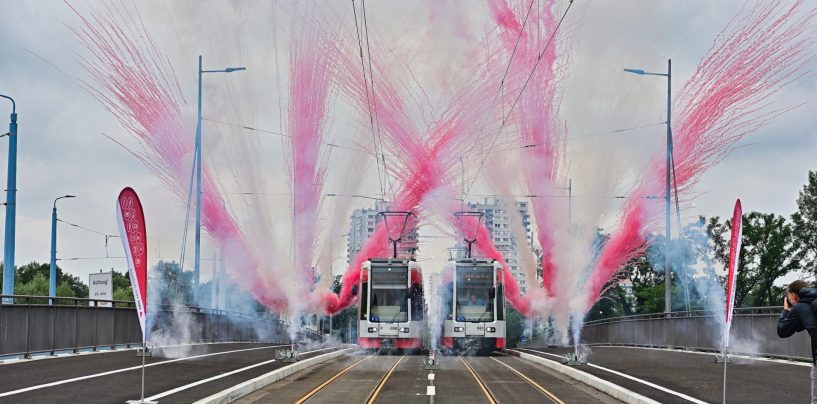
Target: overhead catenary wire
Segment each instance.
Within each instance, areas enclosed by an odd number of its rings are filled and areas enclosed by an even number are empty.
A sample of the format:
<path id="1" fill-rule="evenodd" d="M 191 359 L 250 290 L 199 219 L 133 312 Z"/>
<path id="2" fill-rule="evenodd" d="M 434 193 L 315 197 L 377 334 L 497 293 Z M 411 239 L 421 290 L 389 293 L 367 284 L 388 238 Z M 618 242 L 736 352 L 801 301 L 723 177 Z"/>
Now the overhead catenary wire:
<path id="1" fill-rule="evenodd" d="M 624 128 L 584 135 L 567 137 L 564 141 L 569 142 L 575 140 L 608 135 L 621 134 L 635 130 L 665 125 L 667 122 L 660 122 L 658 123 L 648 124 Z M 500 149 L 494 150 L 488 153 L 495 153 L 537 147 L 546 145 L 542 143 L 534 143 L 532 144 L 528 144 Z"/>
<path id="2" fill-rule="evenodd" d="M 380 155 L 383 167 L 384 183 L 390 189 L 393 200 L 395 198 L 395 194 L 385 157 L 382 135 L 381 136 L 378 114 L 375 88 L 373 78 L 373 72 L 369 34 L 368 29 L 366 5 L 365 0 L 362 0 L 362 11 L 367 53 L 369 68 L 369 78 L 371 86 L 372 98 L 372 107 L 374 114 L 374 119 L 377 138 L 379 141 Z M 377 152 L 377 146 L 375 150 Z"/>
<path id="3" fill-rule="evenodd" d="M 484 166 L 488 156 L 492 151 L 496 144 L 497 139 L 505 127 L 518 102 L 528 85 L 540 62 L 544 53 L 552 43 L 555 36 L 571 8 L 574 0 L 570 0 L 567 7 L 561 17 L 559 21 L 542 49 L 538 54 L 536 61 L 522 87 L 519 93 L 514 100 L 508 112 L 503 117 L 500 127 L 495 134 L 487 152 L 483 155 L 474 178 L 468 187 L 466 194 L 469 194 L 479 176 L 479 174 Z"/>
<path id="4" fill-rule="evenodd" d="M 79 225 L 70 222 L 57 218 L 57 221 L 73 227 L 77 228 L 106 237 L 119 237 L 118 235 L 114 235 L 102 232 L 95 230 Z"/>
<path id="5" fill-rule="evenodd" d="M 202 120 L 225 125 L 239 128 L 244 129 L 250 131 L 263 133 L 270 134 L 278 136 L 291 138 L 293 136 L 280 132 L 257 128 L 245 125 L 227 122 L 203 117 Z M 322 144 L 329 147 L 333 147 L 342 149 L 364 153 L 376 156 L 376 153 L 363 149 L 340 145 L 333 143 L 323 142 Z"/>
<path id="6" fill-rule="evenodd" d="M 502 78 L 500 82 L 500 86 L 499 91 L 501 92 L 506 78 L 516 52 L 523 33 L 530 15 L 533 5 L 536 0 L 532 0 L 529 6 L 515 43 L 515 44 L 505 70 Z"/>
<path id="7" fill-rule="evenodd" d="M 378 152 L 377 148 L 377 137 L 374 122 L 374 115 L 372 109 L 372 103 L 369 94 L 369 85 L 367 81 L 366 72 L 361 35 L 361 28 L 358 22 L 355 0 L 352 0 L 353 12 L 357 39 L 359 47 L 359 55 L 360 57 L 364 88 L 366 97 L 367 107 L 370 119 L 370 124 L 375 150 L 376 165 L 378 176 L 378 180 L 381 191 L 381 195 L 385 200 L 385 184 L 381 173 L 379 160 L 377 157 Z"/>

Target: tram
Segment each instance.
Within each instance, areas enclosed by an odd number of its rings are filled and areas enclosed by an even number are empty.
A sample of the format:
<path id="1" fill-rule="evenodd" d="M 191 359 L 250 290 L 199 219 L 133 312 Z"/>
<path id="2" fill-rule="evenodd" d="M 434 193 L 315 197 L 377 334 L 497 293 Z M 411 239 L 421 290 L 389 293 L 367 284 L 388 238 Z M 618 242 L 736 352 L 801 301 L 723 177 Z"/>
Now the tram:
<path id="1" fill-rule="evenodd" d="M 505 347 L 506 337 L 506 329 L 504 299 L 504 290 L 502 280 L 502 265 L 494 259 L 465 258 L 449 261 L 444 271 L 442 304 L 444 324 L 440 346 L 445 350 L 462 353 L 486 353 Z"/>
<path id="2" fill-rule="evenodd" d="M 359 300 L 358 333 L 358 346 L 372 350 L 389 350 L 412 351 L 422 349 L 425 330 L 425 311 L 421 268 L 413 258 L 397 258 L 397 242 L 401 241 L 402 231 L 401 236 L 396 238 L 389 237 L 394 246 L 394 258 L 370 258 L 362 264 L 358 286 Z M 388 227 L 389 215 L 383 215 Z"/>

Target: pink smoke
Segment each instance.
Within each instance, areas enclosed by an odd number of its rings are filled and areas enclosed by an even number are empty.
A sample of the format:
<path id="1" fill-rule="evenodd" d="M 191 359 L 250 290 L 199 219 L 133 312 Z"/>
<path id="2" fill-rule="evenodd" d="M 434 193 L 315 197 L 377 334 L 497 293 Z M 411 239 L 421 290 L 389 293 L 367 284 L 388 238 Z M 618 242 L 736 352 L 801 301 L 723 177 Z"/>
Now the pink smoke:
<path id="1" fill-rule="evenodd" d="M 738 14 L 720 33 L 692 76 L 681 89 L 673 104 L 677 112 L 674 122 L 674 151 L 679 192 L 688 192 L 706 170 L 716 164 L 731 152 L 739 140 L 767 124 L 791 107 L 769 109 L 780 90 L 788 86 L 804 74 L 803 67 L 815 57 L 812 46 L 816 40 L 814 20 L 817 13 L 816 9 L 804 10 L 805 1 L 797 1 L 788 6 L 778 2 L 763 3 L 752 9 Z M 612 279 L 619 268 L 641 250 L 647 234 L 655 229 L 657 216 L 656 206 L 643 197 L 664 194 L 663 178 L 665 174 L 663 158 L 656 157 L 651 163 L 644 178 L 631 196 L 622 215 L 621 224 L 602 249 L 595 269 L 589 281 L 588 307 L 599 298 L 606 284 Z"/>
<path id="2" fill-rule="evenodd" d="M 119 120 L 120 124 L 142 145 L 142 150 L 130 152 L 158 176 L 179 199 L 185 200 L 194 149 L 193 132 L 185 129 L 179 102 L 183 100 L 175 73 L 145 27 L 133 21 L 142 21 L 132 15 L 107 15 L 92 11 L 87 18 L 66 2 L 81 20 L 80 28 L 71 28 L 79 40 L 92 56 L 90 60 L 82 58 L 80 64 L 90 77 L 91 83 L 79 80 L 81 86 L 94 97 Z M 275 284 L 266 282 L 257 272 L 258 264 L 240 230 L 217 194 L 219 189 L 210 171 L 203 166 L 202 193 L 202 225 L 221 247 L 230 252 L 230 258 L 234 268 L 242 268 L 241 273 L 231 274 L 236 283 L 253 294 L 262 303 L 270 307 L 279 308 L 285 306 L 285 300 Z"/>
<path id="3" fill-rule="evenodd" d="M 554 34 L 558 22 L 554 14 L 555 0 L 545 1 L 542 6 L 536 1 L 524 2 L 514 10 L 506 0 L 491 0 L 489 4 L 495 22 L 502 30 L 500 34 L 502 44 L 509 58 L 513 58 L 508 67 L 508 77 L 503 83 L 508 105 L 513 104 L 518 93 L 519 97 L 512 118 L 519 128 L 519 136 L 524 149 L 520 157 L 524 160 L 524 174 L 529 195 L 551 195 L 557 186 L 559 165 L 565 134 L 560 125 L 558 115 L 561 98 L 560 80 L 557 59 L 561 42 L 556 40 L 548 46 L 544 46 L 549 36 Z M 554 284 L 557 267 L 554 261 L 554 255 L 557 247 L 558 219 L 554 216 L 559 210 L 554 208 L 554 198 L 533 198 L 530 203 L 537 232 L 537 240 L 541 249 L 543 285 L 548 295 L 553 296 L 556 292 Z M 533 72 L 532 76 L 523 91 L 524 82 L 517 82 Z"/>
<path id="4" fill-rule="evenodd" d="M 321 147 L 324 142 L 324 135 L 329 94 L 334 82 L 334 67 L 333 62 L 337 55 L 336 38 L 325 31 L 307 24 L 301 24 L 298 35 L 293 37 L 290 55 L 290 96 L 288 122 L 291 164 L 290 171 L 293 190 L 293 216 L 295 256 L 294 268 L 302 274 L 301 290 L 305 293 L 314 283 L 312 266 L 316 260 L 315 249 L 319 230 L 318 225 L 319 210 L 323 194 L 326 169 L 330 149 L 321 155 Z"/>

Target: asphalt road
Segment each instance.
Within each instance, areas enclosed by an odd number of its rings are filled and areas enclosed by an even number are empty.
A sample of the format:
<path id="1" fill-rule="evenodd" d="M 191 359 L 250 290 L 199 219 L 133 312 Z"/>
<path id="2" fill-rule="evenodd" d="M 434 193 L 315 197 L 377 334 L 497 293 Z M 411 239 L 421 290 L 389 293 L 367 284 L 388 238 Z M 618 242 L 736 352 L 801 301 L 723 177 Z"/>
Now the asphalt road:
<path id="1" fill-rule="evenodd" d="M 426 394 L 429 384 L 429 371 L 424 369 L 423 356 L 377 355 L 368 356 L 361 353 L 345 355 L 301 371 L 239 400 L 243 403 L 364 403 L 370 400 L 375 403 L 429 403 L 431 397 Z M 461 358 L 455 356 L 441 357 L 440 370 L 434 371 L 435 403 L 517 403 L 521 402 L 590 403 L 618 403 L 614 399 L 582 384 L 555 373 L 542 366 L 514 357 L 498 353 L 490 356 Z"/>
<path id="2" fill-rule="evenodd" d="M 715 363 L 715 356 L 710 354 L 652 349 L 617 347 L 593 347 L 588 360 L 589 364 L 577 368 L 663 403 L 688 403 L 692 401 L 632 379 L 632 377 L 704 402 L 722 402 L 723 386 L 723 363 Z M 727 366 L 727 401 L 734 403 L 808 403 L 810 395 L 809 364 L 794 362 L 734 358 Z M 554 349 L 519 350 L 526 353 L 537 353 L 544 358 L 559 361 L 554 355 L 566 354 L 569 349 L 553 348 Z M 618 375 L 604 369 L 616 371 L 624 375 Z"/>
<path id="3" fill-rule="evenodd" d="M 141 360 L 133 350 L 77 355 L 37 360 L 0 364 L 0 403 L 36 403 L 59 402 L 105 403 L 123 403 L 128 400 L 139 399 L 141 382 Z M 276 350 L 287 347 L 261 344 L 232 343 L 228 344 L 207 344 L 155 353 L 154 357 L 146 358 L 145 381 L 145 397 L 156 397 L 163 403 L 188 403 L 208 396 L 222 390 L 286 365 L 274 359 Z M 303 355 L 304 358 L 331 351 L 328 349 Z"/>
<path id="4" fill-rule="evenodd" d="M 616 403 L 614 399 L 545 367 L 517 357 L 501 353 L 470 357 L 442 356 L 433 381 L 429 381 L 429 371 L 424 369 L 423 356 L 370 355 L 354 352 L 310 367 L 241 399 L 242 403 L 293 403 L 307 397 L 309 403 L 363 402 L 390 403 L 429 403 L 428 386 L 434 385 L 434 401 L 438 403 L 513 403 L 517 402 Z M 0 364 L 0 403 L 82 402 L 87 403 L 120 403 L 140 397 L 141 359 L 130 349 L 125 351 L 77 355 Z M 594 347 L 589 357 L 590 363 L 576 368 L 663 403 L 721 402 L 723 366 L 714 362 L 715 355 L 677 351 L 613 347 Z M 200 345 L 147 357 L 145 396 L 166 403 L 189 403 L 286 365 L 273 358 L 279 346 L 237 343 Z M 727 401 L 743 403 L 806 402 L 809 396 L 809 364 L 736 358 L 728 366 Z M 556 362 L 568 349 L 519 350 Z M 333 347 L 305 354 L 304 358 L 329 352 Z"/>

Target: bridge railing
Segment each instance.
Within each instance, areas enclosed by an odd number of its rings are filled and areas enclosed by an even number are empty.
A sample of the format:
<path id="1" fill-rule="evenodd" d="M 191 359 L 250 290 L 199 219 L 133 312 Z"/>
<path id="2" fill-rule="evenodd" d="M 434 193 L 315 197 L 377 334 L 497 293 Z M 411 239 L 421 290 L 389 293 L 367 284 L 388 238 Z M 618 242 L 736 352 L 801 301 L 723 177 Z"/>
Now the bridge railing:
<path id="1" fill-rule="evenodd" d="M 3 302 L 11 300 L 15 304 L 0 304 L 0 356 L 18 356 L 29 357 L 36 353 L 55 353 L 59 351 L 79 352 L 85 350 L 114 349 L 142 344 L 142 334 L 133 302 L 79 298 L 55 297 L 51 306 L 47 296 L 0 295 Z M 150 310 L 149 341 L 159 345 L 204 342 L 264 342 L 289 343 L 289 324 L 274 318 L 259 315 L 187 306 L 159 306 L 157 311 Z M 311 330 L 301 329 L 301 335 L 310 340 L 320 340 L 321 335 Z"/>
<path id="2" fill-rule="evenodd" d="M 722 314 L 717 314 L 711 311 L 672 312 L 669 316 L 662 313 L 621 317 L 589 321 L 584 324 L 581 333 L 581 344 L 592 345 L 629 346 L 681 349 L 715 352 L 720 352 L 722 348 L 723 323 Z M 790 338 L 782 339 L 777 336 L 776 325 L 783 307 L 753 307 L 736 309 L 730 333 L 730 353 L 804 360 L 811 360 L 810 338 L 806 333 L 799 333 Z M 558 344 L 552 337 L 543 335 L 519 345 L 531 348 L 540 348 Z"/>

